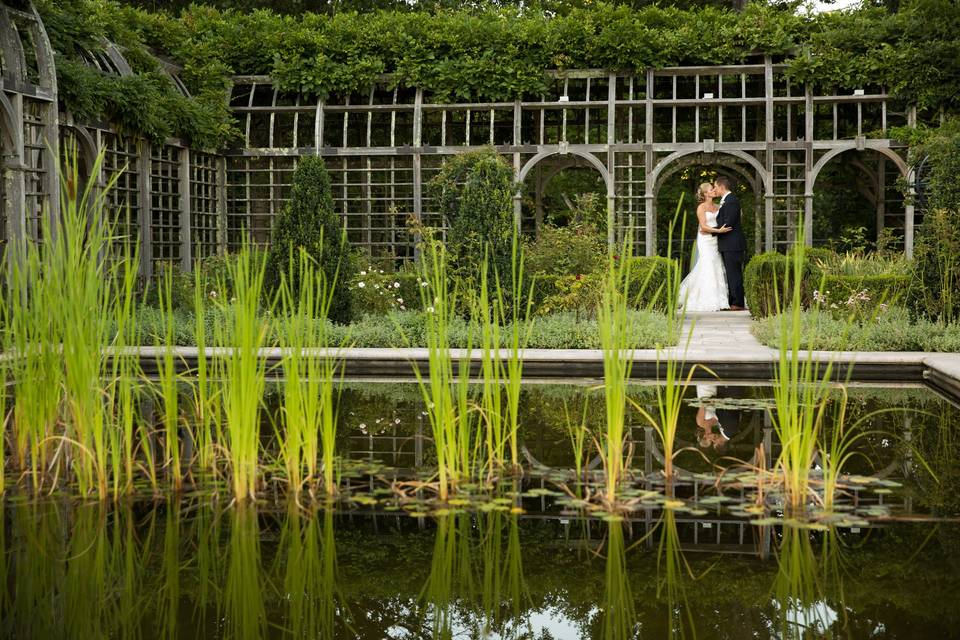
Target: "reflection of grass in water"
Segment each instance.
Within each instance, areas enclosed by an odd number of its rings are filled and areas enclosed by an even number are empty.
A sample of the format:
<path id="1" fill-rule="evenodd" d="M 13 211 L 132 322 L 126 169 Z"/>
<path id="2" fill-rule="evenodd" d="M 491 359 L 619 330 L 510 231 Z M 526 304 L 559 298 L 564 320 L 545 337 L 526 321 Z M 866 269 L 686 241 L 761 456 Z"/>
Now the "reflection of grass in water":
<path id="1" fill-rule="evenodd" d="M 514 637 L 509 631 L 507 622 L 514 620 L 519 622 L 521 611 L 526 595 L 517 514 L 506 515 L 499 511 L 477 515 L 477 522 L 480 538 L 481 580 L 480 584 L 483 615 L 483 632 L 485 636 L 494 633 L 501 637 Z M 510 603 L 509 612 L 505 604 L 506 600 Z"/>
<path id="2" fill-rule="evenodd" d="M 426 613 L 430 618 L 433 638 L 448 639 L 453 637 L 453 624 L 458 594 L 473 594 L 475 590 L 472 568 L 472 546 L 470 536 L 471 517 L 465 515 L 439 516 L 436 521 L 437 526 L 429 576 L 420 596 L 420 600 L 426 604 Z"/>
<path id="3" fill-rule="evenodd" d="M 266 636 L 266 616 L 263 595 L 263 586 L 260 559 L 260 533 L 256 508 L 250 504 L 238 503 L 231 513 L 231 528 L 228 551 L 229 555 L 223 602 L 225 623 L 230 637 L 240 640 L 260 638 Z"/>
<path id="4" fill-rule="evenodd" d="M 165 520 L 163 530 L 163 540 L 161 566 L 162 579 L 160 593 L 160 609 L 158 616 L 163 625 L 163 635 L 170 638 L 176 638 L 179 613 L 181 564 L 180 559 L 181 509 L 179 502 L 170 502 L 165 510 Z"/>
<path id="5" fill-rule="evenodd" d="M 625 640 L 633 638 L 637 631 L 637 619 L 632 590 L 629 579 L 629 572 L 626 562 L 626 553 L 624 541 L 623 523 L 617 521 L 609 522 L 606 545 L 606 557 L 604 579 L 604 593 L 602 619 L 603 639 L 608 640 Z"/>
<path id="6" fill-rule="evenodd" d="M 280 547 L 286 550 L 285 570 L 283 583 L 288 602 L 286 631 L 294 638 L 333 638 L 335 629 L 335 624 L 338 619 L 345 625 L 347 618 L 337 584 L 337 562 L 332 510 L 302 512 L 295 504 L 291 504 L 283 524 Z M 336 609 L 340 600 L 341 610 Z"/>
<path id="7" fill-rule="evenodd" d="M 688 600 L 684 581 L 688 578 L 693 578 L 693 573 L 682 551 L 674 511 L 670 509 L 664 509 L 660 522 L 661 530 L 657 560 L 658 575 L 657 596 L 666 599 L 669 633 L 669 637 L 696 637 L 692 611 Z"/>
<path id="8" fill-rule="evenodd" d="M 842 582 L 842 549 L 835 529 L 824 530 L 819 556 L 814 550 L 811 538 L 814 533 L 809 529 L 787 525 L 782 528 L 782 539 L 777 555 L 778 568 L 773 589 L 779 614 L 778 622 L 783 639 L 805 638 L 812 634 L 830 633 L 839 616 L 845 616 Z M 832 595 L 838 599 L 837 608 L 831 607 L 828 600 Z"/>

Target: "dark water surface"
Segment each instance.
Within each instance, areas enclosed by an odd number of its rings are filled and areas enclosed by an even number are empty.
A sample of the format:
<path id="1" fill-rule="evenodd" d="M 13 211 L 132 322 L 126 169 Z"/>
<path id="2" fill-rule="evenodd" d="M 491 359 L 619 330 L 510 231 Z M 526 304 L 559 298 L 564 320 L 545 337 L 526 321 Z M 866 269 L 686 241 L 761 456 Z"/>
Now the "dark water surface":
<path id="1" fill-rule="evenodd" d="M 102 505 L 52 497 L 39 502 L 8 494 L 0 523 L 0 634 L 6 638 L 604 638 L 955 638 L 960 630 L 960 411 L 923 388 L 850 388 L 850 423 L 870 434 L 858 441 L 849 472 L 882 477 L 847 490 L 836 517 L 811 529 L 784 523 L 775 503 L 760 513 L 749 510 L 708 478 L 733 458 L 746 461 L 760 447 L 774 457 L 779 449 L 769 423 L 769 389 L 751 387 L 690 395 L 680 426 L 677 463 L 688 478 L 673 489 L 679 507 L 666 509 L 662 498 L 640 503 L 621 521 L 578 513 L 552 477 L 572 465 L 571 445 L 564 425 L 564 404 L 579 416 L 589 385 L 575 389 L 552 386 L 529 390 L 524 397 L 525 477 L 501 487 L 495 499 L 447 508 L 444 515 L 409 516 L 378 480 L 362 476 L 346 479 L 347 498 L 333 509 L 294 504 L 265 488 L 260 502 L 240 507 L 206 494 L 154 502 Z M 432 463 L 417 389 L 408 385 L 350 387 L 341 404 L 340 450 L 351 459 L 379 462 L 398 476 Z M 697 416 L 704 399 L 723 419 L 733 436 L 723 450 L 701 447 Z M 659 469 L 656 443 L 640 423 L 636 426 L 633 467 L 639 479 Z M 602 424 L 602 403 L 587 409 L 588 420 Z M 642 402 L 650 388 L 635 390 Z M 651 489 L 638 479 L 637 491 Z"/>

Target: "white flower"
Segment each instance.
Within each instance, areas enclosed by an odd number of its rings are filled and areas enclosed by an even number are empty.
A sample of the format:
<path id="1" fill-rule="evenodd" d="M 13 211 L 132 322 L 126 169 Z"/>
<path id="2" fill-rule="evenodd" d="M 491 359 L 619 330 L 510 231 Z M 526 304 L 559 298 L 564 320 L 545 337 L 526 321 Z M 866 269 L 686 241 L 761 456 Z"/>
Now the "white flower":
<path id="1" fill-rule="evenodd" d="M 407 310 L 404 308 L 406 307 L 402 305 L 398 308 L 400 308 L 400 310 Z"/>
<path id="2" fill-rule="evenodd" d="M 400 288 L 400 283 L 397 281 L 396 280 L 393 284 L 393 287 L 396 288 Z"/>
<path id="3" fill-rule="evenodd" d="M 375 283 L 374 287 L 375 289 L 379 289 L 380 287 L 380 285 Z"/>
<path id="4" fill-rule="evenodd" d="M 381 422 L 381 419 L 379 418 L 375 420 L 375 423 L 378 424 Z"/>
<path id="5" fill-rule="evenodd" d="M 397 303 L 402 304 L 404 302 L 402 297 L 397 297 L 399 298 L 396 298 Z"/>
<path id="6" fill-rule="evenodd" d="M 361 270 L 360 273 L 361 276 L 366 276 L 367 274 L 368 273 L 364 270 Z"/>
<path id="7" fill-rule="evenodd" d="M 394 424 L 399 425 L 401 421 L 400 418 L 397 418 L 394 420 Z"/>
<path id="8" fill-rule="evenodd" d="M 365 287 L 365 283 L 361 281 L 362 282 L 359 282 L 357 286 L 360 288 L 364 288 Z"/>
<path id="9" fill-rule="evenodd" d="M 364 429 L 366 428 L 366 424 L 364 423 L 360 423 L 359 426 L 360 429 Z"/>
<path id="10" fill-rule="evenodd" d="M 382 274 L 385 272 L 383 270 L 379 270 L 379 273 Z"/>
<path id="11" fill-rule="evenodd" d="M 425 281 L 421 281 L 420 284 L 421 287 L 425 287 L 429 284 Z"/>
<path id="12" fill-rule="evenodd" d="M 883 438 L 881 441 L 881 446 L 883 447 L 887 447 L 890 445 L 890 441 L 886 438 Z"/>
<path id="13" fill-rule="evenodd" d="M 209 297 L 215 299 L 217 298 L 217 293 L 215 290 L 211 290 L 209 294 Z"/>
<path id="14" fill-rule="evenodd" d="M 430 306 L 425 310 L 429 313 L 433 313 L 435 310 L 433 306 Z"/>

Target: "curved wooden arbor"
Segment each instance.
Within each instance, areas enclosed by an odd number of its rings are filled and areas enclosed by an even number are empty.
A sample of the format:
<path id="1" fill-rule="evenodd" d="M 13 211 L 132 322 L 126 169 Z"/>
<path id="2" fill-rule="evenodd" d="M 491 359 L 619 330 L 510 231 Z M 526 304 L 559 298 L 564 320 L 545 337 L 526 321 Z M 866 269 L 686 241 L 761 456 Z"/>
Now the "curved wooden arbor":
<path id="1" fill-rule="evenodd" d="M 236 76 L 231 103 L 245 133 L 245 146 L 227 152 L 229 217 L 232 243 L 240 240 L 243 228 L 258 242 L 267 242 L 270 221 L 288 193 L 289 177 L 298 155 L 323 155 L 332 174 L 337 204 L 353 241 L 372 250 L 394 250 L 399 255 L 412 255 L 404 231 L 407 214 L 436 222 L 436 213 L 423 187 L 446 156 L 491 146 L 511 162 L 519 183 L 541 167 L 589 166 L 595 168 L 606 186 L 609 238 L 612 243 L 631 233 L 638 251 L 652 256 L 658 250 L 656 197 L 663 182 L 679 169 L 695 164 L 721 167 L 752 186 L 762 213 L 757 245 L 776 250 L 792 242 L 803 224 L 807 241 L 812 242 L 814 185 L 823 166 L 842 152 L 853 151 L 872 184 L 865 192 L 877 209 L 877 229 L 892 228 L 909 255 L 913 246 L 914 212 L 909 200 L 892 193 L 897 177 L 911 178 L 904 148 L 886 136 L 890 127 L 916 124 L 916 112 L 874 86 L 843 95 L 811 85 L 795 86 L 784 76 L 784 67 L 766 58 L 759 64 L 651 69 L 633 75 L 596 70 L 552 72 L 552 92 L 508 102 L 474 103 L 434 103 L 422 89 L 392 88 L 389 75 L 363 95 L 332 96 L 323 101 L 277 91 L 268 76 Z M 521 215 L 520 193 L 515 200 L 515 213 Z"/>

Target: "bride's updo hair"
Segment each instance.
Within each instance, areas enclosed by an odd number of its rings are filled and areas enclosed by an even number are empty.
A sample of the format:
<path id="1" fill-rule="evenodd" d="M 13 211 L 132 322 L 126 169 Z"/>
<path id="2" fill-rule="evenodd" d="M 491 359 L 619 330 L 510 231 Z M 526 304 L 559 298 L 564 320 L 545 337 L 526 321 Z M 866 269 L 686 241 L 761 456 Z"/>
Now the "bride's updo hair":
<path id="1" fill-rule="evenodd" d="M 712 189 L 713 187 L 712 183 L 706 182 L 700 184 L 696 192 L 696 199 L 698 203 L 703 203 L 709 198 L 706 194 L 708 190 Z"/>

